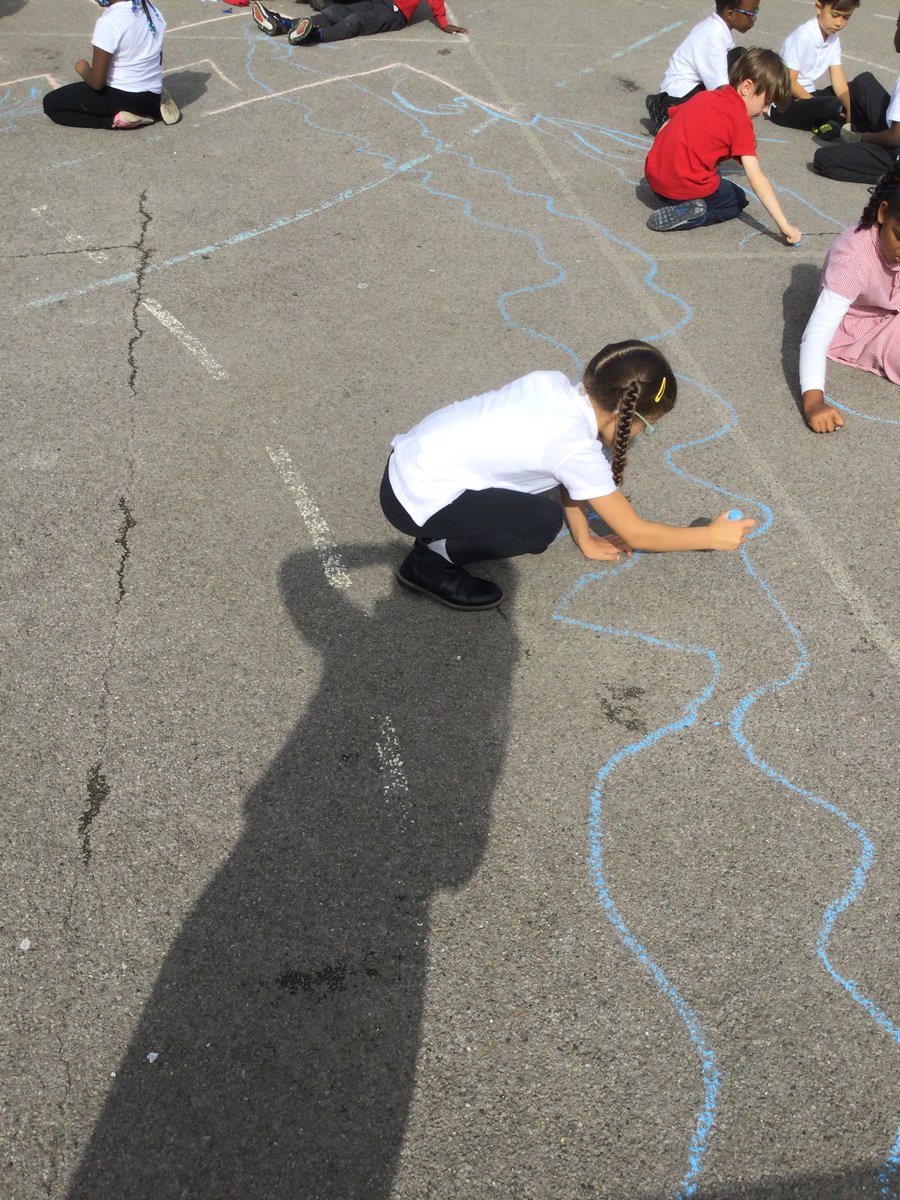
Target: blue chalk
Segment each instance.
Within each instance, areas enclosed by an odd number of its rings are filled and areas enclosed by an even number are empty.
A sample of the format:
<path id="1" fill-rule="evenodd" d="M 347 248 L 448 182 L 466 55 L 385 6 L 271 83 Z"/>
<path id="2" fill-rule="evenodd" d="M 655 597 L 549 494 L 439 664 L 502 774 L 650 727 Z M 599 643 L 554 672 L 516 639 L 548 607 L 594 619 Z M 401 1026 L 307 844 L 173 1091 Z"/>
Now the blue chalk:
<path id="1" fill-rule="evenodd" d="M 743 519 L 743 512 L 739 509 L 731 509 L 727 514 L 727 518 L 730 520 L 739 520 Z"/>

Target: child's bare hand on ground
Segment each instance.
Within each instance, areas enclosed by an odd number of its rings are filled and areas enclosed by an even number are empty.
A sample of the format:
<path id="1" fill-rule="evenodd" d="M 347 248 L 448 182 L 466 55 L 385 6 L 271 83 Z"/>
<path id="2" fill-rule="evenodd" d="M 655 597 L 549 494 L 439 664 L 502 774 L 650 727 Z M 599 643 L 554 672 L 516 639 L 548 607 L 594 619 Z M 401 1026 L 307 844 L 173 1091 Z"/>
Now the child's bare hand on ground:
<path id="1" fill-rule="evenodd" d="M 449 24 L 444 27 L 444 32 L 451 34 L 468 34 L 468 28 L 450 24 Z"/>
<path id="2" fill-rule="evenodd" d="M 827 404 L 821 391 L 813 390 L 803 394 L 803 411 L 807 422 L 812 431 L 819 433 L 832 432 L 844 425 L 844 417 L 838 410 Z"/>
<path id="3" fill-rule="evenodd" d="M 796 245 L 802 240 L 803 234 L 801 230 L 794 226 L 787 226 L 782 232 L 786 242 L 789 245 Z"/>
<path id="4" fill-rule="evenodd" d="M 629 557 L 632 553 L 632 549 L 622 538 L 614 534 L 599 536 L 592 534 L 589 542 L 581 547 L 582 551 L 586 558 L 593 560 L 610 561 L 615 561 L 619 559 L 621 553 L 625 553 Z"/>

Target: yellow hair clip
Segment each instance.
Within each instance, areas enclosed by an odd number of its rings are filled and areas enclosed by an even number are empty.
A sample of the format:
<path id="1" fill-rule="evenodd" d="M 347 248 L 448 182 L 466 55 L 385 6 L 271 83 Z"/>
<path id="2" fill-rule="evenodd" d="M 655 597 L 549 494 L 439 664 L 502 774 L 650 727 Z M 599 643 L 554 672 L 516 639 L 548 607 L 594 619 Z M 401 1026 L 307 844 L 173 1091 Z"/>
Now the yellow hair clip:
<path id="1" fill-rule="evenodd" d="M 654 403 L 659 403 L 663 397 L 665 392 L 666 386 L 666 379 L 664 376 L 663 378 L 658 391 L 654 398 Z"/>

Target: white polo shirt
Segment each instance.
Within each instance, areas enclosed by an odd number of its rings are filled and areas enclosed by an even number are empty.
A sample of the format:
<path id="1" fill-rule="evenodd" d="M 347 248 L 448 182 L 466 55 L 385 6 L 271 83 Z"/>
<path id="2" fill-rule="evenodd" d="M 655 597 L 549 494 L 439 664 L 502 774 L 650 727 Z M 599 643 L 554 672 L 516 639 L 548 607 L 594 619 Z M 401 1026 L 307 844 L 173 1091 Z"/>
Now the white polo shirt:
<path id="1" fill-rule="evenodd" d="M 727 54 L 735 45 L 731 29 L 716 12 L 696 26 L 674 52 L 669 62 L 660 90 L 675 98 L 683 97 L 701 82 L 708 91 L 728 83 Z"/>
<path id="2" fill-rule="evenodd" d="M 781 47 L 780 56 L 789 70 L 798 71 L 797 82 L 808 91 L 814 91 L 817 80 L 833 66 L 841 64 L 841 52 L 839 34 L 835 33 L 824 39 L 817 19 L 813 18 L 799 27 L 786 38 Z"/>
<path id="3" fill-rule="evenodd" d="M 886 113 L 886 122 L 889 130 L 893 123 L 900 122 L 900 78 L 899 76 L 893 88 Z"/>
<path id="4" fill-rule="evenodd" d="M 148 92 L 162 93 L 161 51 L 166 23 L 161 13 L 148 1 L 156 33 L 149 31 L 147 17 L 142 4 L 133 12 L 130 0 L 120 0 L 103 11 L 95 25 L 92 44 L 113 55 L 106 84 L 120 90 L 133 93 Z"/>
<path id="5" fill-rule="evenodd" d="M 595 411 L 579 383 L 572 384 L 560 371 L 536 371 L 493 391 L 451 404 L 431 414 L 407 433 L 395 436 L 388 471 L 396 498 L 419 526 L 466 491 L 500 488 L 532 494 L 546 492 L 562 482 L 573 499 L 586 500 L 615 492 L 611 469 L 599 439 Z"/>

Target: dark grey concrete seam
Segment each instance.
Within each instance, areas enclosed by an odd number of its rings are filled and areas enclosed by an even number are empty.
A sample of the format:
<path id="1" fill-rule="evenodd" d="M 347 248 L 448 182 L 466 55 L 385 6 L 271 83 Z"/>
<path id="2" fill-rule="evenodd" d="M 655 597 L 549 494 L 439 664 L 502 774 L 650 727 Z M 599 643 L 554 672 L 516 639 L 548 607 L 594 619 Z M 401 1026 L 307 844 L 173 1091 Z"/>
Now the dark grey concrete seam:
<path id="1" fill-rule="evenodd" d="M 134 451 L 135 423 L 138 383 L 137 345 L 144 333 L 139 317 L 139 309 L 143 299 L 144 281 L 152 253 L 147 244 L 148 229 L 152 218 L 147 208 L 147 190 L 139 195 L 140 234 L 137 242 L 133 244 L 138 254 L 131 315 L 133 330 L 128 341 L 127 358 L 129 373 L 127 385 L 130 399 L 128 435 L 125 458 L 125 480 L 117 502 L 122 516 L 115 542 L 120 551 L 116 573 L 117 590 L 114 605 L 111 634 L 106 664 L 101 681 L 101 693 L 94 718 L 100 731 L 98 759 L 88 768 L 86 782 L 87 804 L 79 819 L 77 827 L 81 845 L 81 856 L 86 869 L 90 866 L 92 854 L 91 832 L 94 821 L 100 814 L 110 795 L 110 788 L 104 768 L 109 735 L 110 685 L 119 633 L 122 603 L 126 595 L 126 570 L 130 554 L 129 534 L 137 523 L 132 513 L 131 496 L 133 491 L 135 468 Z"/>

